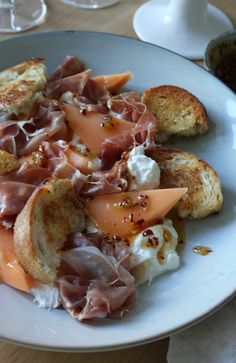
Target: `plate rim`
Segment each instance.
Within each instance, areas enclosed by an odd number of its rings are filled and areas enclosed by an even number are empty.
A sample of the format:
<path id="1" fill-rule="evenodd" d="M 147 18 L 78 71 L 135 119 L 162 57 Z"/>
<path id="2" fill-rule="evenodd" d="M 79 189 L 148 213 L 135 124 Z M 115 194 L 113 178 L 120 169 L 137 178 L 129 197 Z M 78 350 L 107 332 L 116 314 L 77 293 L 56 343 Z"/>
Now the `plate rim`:
<path id="1" fill-rule="evenodd" d="M 209 70 L 205 68 L 204 59 L 203 60 L 203 66 L 195 62 L 201 60 L 191 60 L 186 57 L 181 55 L 176 52 L 159 45 L 146 41 L 141 40 L 141 39 L 126 35 L 109 32 L 97 31 L 82 30 L 64 29 L 59 30 L 45 31 L 38 31 L 31 33 L 23 34 L 19 35 L 15 35 L 9 38 L 0 40 L 0 44 L 5 43 L 12 42 L 19 39 L 39 37 L 44 36 L 51 35 L 55 36 L 61 34 L 92 34 L 100 36 L 107 36 L 112 37 L 123 38 L 143 44 L 156 48 L 161 49 L 178 57 L 198 68 L 210 75 L 222 85 L 228 89 L 235 98 L 236 95 L 222 80 L 217 77 Z"/>
<path id="2" fill-rule="evenodd" d="M 104 345 L 100 347 L 90 347 L 84 348 L 77 346 L 59 346 L 47 345 L 31 343 L 26 343 L 19 340 L 8 337 L 4 337 L 0 336 L 0 341 L 7 343 L 11 343 L 20 346 L 20 347 L 36 349 L 44 351 L 60 352 L 83 353 L 92 353 L 101 352 L 118 351 L 124 349 L 132 348 L 151 343 L 170 337 L 187 329 L 204 320 L 212 315 L 222 307 L 231 301 L 236 295 L 236 287 L 232 294 L 199 317 L 196 318 L 178 328 L 174 329 L 170 332 L 165 332 L 157 337 L 153 335 L 145 339 L 139 339 L 134 342 L 130 342 L 113 345 L 113 344 Z"/>

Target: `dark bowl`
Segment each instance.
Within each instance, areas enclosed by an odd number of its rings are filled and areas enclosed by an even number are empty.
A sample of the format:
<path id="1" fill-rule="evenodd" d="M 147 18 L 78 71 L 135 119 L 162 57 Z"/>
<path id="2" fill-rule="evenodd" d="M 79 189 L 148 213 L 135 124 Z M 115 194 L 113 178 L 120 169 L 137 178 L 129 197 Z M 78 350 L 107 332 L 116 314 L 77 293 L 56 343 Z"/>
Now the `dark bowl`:
<path id="1" fill-rule="evenodd" d="M 218 66 L 223 57 L 227 54 L 232 53 L 232 51 L 236 51 L 236 29 L 233 30 L 225 33 L 224 33 L 216 38 L 212 40 L 211 40 L 206 49 L 204 58 L 205 66 L 211 73 L 215 74 L 217 66 Z"/>

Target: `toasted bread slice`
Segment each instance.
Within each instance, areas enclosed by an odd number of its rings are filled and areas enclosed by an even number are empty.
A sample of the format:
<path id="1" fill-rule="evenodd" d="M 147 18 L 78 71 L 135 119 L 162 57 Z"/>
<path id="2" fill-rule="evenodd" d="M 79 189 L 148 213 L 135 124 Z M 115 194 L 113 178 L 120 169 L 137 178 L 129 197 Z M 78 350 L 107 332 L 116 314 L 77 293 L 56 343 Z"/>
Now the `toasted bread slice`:
<path id="1" fill-rule="evenodd" d="M 31 109 L 34 96 L 35 96 L 36 92 L 41 91 L 44 87 L 46 83 L 46 69 L 41 58 L 32 58 L 34 59 L 27 60 L 15 66 L 0 72 L 0 119 L 3 119 L 13 114 L 22 117 L 22 118 L 27 117 Z"/>
<path id="2" fill-rule="evenodd" d="M 175 86 L 165 85 L 152 88 L 146 90 L 143 95 L 142 100 L 150 111 L 156 116 L 157 122 L 157 141 L 162 142 L 166 141 L 171 135 L 184 136 L 193 136 L 206 133 L 208 129 L 208 122 L 205 109 L 201 102 L 193 95 L 186 90 Z"/>
<path id="3" fill-rule="evenodd" d="M 17 218 L 15 223 L 14 232 L 14 246 L 17 258 L 23 267 L 33 278 L 45 283 L 50 283 L 56 279 L 57 269 L 60 263 L 60 251 L 69 233 L 84 230 L 84 215 L 81 204 L 73 190 L 71 180 L 52 179 L 40 188 L 36 189 Z"/>
<path id="4" fill-rule="evenodd" d="M 16 159 L 14 155 L 9 153 L 5 151 L 0 149 L 0 175 L 2 175 L 9 172 L 14 170 L 18 168 L 20 164 L 19 163 Z"/>
<path id="5" fill-rule="evenodd" d="M 160 188 L 179 187 L 187 187 L 188 191 L 182 199 L 178 203 L 177 208 L 179 216 L 182 218 L 190 217 L 195 218 L 202 218 L 219 211 L 221 207 L 223 199 L 222 194 L 220 180 L 215 170 L 211 166 L 201 159 L 189 153 L 180 150 L 157 147 L 156 149 L 150 152 L 149 156 L 156 160 L 161 170 Z"/>

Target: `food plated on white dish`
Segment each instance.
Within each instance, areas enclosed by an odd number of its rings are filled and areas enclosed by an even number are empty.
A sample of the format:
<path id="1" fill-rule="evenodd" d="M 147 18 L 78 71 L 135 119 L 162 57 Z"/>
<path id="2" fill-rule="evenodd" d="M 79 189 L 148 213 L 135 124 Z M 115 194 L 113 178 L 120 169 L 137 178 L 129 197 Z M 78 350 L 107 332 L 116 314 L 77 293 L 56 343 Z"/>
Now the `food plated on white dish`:
<path id="1" fill-rule="evenodd" d="M 222 197 L 220 180 L 212 164 L 196 155 L 195 148 L 211 131 L 212 126 L 207 117 L 208 109 L 201 96 L 187 84 L 172 82 L 166 76 L 166 82 L 156 79 L 135 87 L 134 82 L 141 69 L 136 69 L 131 61 L 111 67 L 116 47 L 106 68 L 94 66 L 91 58 L 86 59 L 86 42 L 92 43 L 96 34 L 63 32 L 63 36 L 80 38 L 80 51 L 74 52 L 66 46 L 60 60 L 54 58 L 49 66 L 46 53 L 36 55 L 46 59 L 47 72 L 42 58 L 21 58 L 19 65 L 8 64 L 7 69 L 0 74 L 3 81 L 7 78 L 8 82 L 2 82 L 1 124 L 2 196 L 1 222 L 2 246 L 2 281 L 29 294 L 11 292 L 28 304 L 34 299 L 39 306 L 51 309 L 38 314 L 47 314 L 47 323 L 57 315 L 61 317 L 56 324 L 48 325 L 49 329 L 53 330 L 60 341 L 47 344 L 41 334 L 39 339 L 34 340 L 34 331 L 29 332 L 29 339 L 20 342 L 53 349 L 98 350 L 146 341 L 168 334 L 169 325 L 156 318 L 158 323 L 154 335 L 150 335 L 151 321 L 146 314 L 154 311 L 157 315 L 165 308 L 158 304 L 157 292 L 165 280 L 164 299 L 168 291 L 168 280 L 173 293 L 175 289 L 171 280 L 187 267 L 185 257 L 189 239 L 189 227 L 187 227 L 186 247 L 179 257 L 176 248 L 181 240 L 175 218 L 167 213 L 174 207 L 177 218 L 201 219 L 221 211 Z M 108 335 L 110 328 L 113 333 L 125 327 L 127 334 L 134 324 L 140 324 L 144 317 L 148 328 L 142 339 Z M 62 309 L 53 310 L 61 305 L 75 319 L 78 334 L 69 345 L 67 336 L 60 333 L 57 327 L 69 324 Z M 200 253 L 205 248 L 210 254 L 204 259 L 214 260 L 218 254 L 210 241 L 195 243 L 193 231 L 189 245 Z M 135 46 L 142 43 L 115 36 L 100 34 L 97 39 L 97 47 L 112 38 L 120 44 L 127 41 Z M 99 329 L 103 329 L 109 343 L 94 341 Z M 168 139 L 184 145 L 180 147 L 167 147 L 165 143 Z M 155 303 L 146 307 L 145 300 L 155 297 Z M 187 145 L 187 138 L 195 136 L 191 140 L 193 155 Z M 193 222 L 201 229 L 207 219 Z M 179 306 L 187 312 L 181 321 L 189 320 L 186 305 Z M 169 270 L 176 270 L 159 279 L 154 278 Z M 91 330 L 92 343 L 86 339 L 87 329 Z M 188 257 L 203 267 L 205 262 Z M 123 318 L 120 320 L 102 320 L 97 318 Z M 157 335 L 163 323 L 167 329 Z M 156 47 L 144 44 L 152 52 Z M 220 216 L 212 216 L 209 221 L 217 220 Z M 50 33 L 51 39 L 56 39 L 56 33 Z M 9 339 L 17 341 L 15 334 Z M 174 320 L 179 318 L 172 312 Z M 4 332 L 3 337 L 10 338 Z"/>

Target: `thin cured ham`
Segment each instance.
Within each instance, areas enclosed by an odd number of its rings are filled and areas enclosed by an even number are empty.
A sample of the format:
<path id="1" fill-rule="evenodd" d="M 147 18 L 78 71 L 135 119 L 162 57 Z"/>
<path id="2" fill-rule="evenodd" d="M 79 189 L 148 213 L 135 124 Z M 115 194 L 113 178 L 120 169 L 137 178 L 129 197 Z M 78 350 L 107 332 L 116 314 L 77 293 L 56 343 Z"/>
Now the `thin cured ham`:
<path id="1" fill-rule="evenodd" d="M 128 189 L 130 176 L 127 169 L 127 165 L 126 161 L 122 160 L 115 163 L 112 169 L 108 171 L 100 171 L 92 173 L 90 180 L 83 187 L 80 192 L 80 195 L 86 197 L 91 197 L 96 195 L 109 194 L 117 193 L 125 191 Z"/>
<path id="2" fill-rule="evenodd" d="M 1 123 L 0 128 L 0 148 L 12 154 L 20 156 L 28 154 L 36 149 L 42 142 L 51 138 L 54 139 L 65 139 L 67 135 L 67 127 L 66 129 L 64 114 L 59 109 L 55 109 L 57 106 L 52 103 L 48 105 L 40 105 L 36 116 L 24 121 L 6 121 Z"/>
<path id="3" fill-rule="evenodd" d="M 111 115 L 124 119 L 124 120 L 132 122 L 137 123 L 140 117 L 140 116 L 143 112 L 143 104 L 141 101 L 141 96 L 139 93 L 135 92 L 126 92 L 121 94 L 120 94 L 113 97 L 108 101 L 108 107 L 110 111 Z"/>
<path id="4" fill-rule="evenodd" d="M 47 96 L 53 98 L 58 98 L 64 93 L 68 91 L 77 93 L 80 95 L 82 95 L 85 86 L 90 76 L 91 70 L 86 70 L 86 71 L 69 76 L 68 76 L 64 78 L 54 80 L 47 83 L 46 87 L 46 91 L 45 91 Z"/>
<path id="5" fill-rule="evenodd" d="M 65 276 L 59 280 L 60 291 L 62 303 L 64 307 L 74 319 L 81 321 L 97 318 L 121 318 L 125 312 L 130 310 L 133 306 L 135 302 L 135 288 L 132 286 L 122 286 L 114 287 L 100 281 L 82 282 L 80 278 L 76 276 Z"/>
<path id="6" fill-rule="evenodd" d="M 50 176 L 50 172 L 46 168 L 40 167 L 34 167 L 25 160 L 18 169 L 8 173 L 0 176 L 0 220 L 4 220 L 6 218 L 16 216 L 23 208 L 25 204 L 37 186 Z"/>
<path id="7" fill-rule="evenodd" d="M 120 160 L 121 156 L 125 151 L 129 151 L 135 146 L 146 143 L 147 144 L 153 142 L 154 136 L 156 129 L 156 121 L 154 117 L 150 113 L 145 111 L 140 118 L 138 122 L 131 132 L 125 131 L 120 134 L 119 135 L 107 138 L 104 141 L 101 145 L 100 157 L 102 161 L 102 165 L 103 169 L 109 169 L 113 166 L 116 161 Z"/>
<path id="8" fill-rule="evenodd" d="M 99 281 L 94 282 L 96 283 L 91 284 L 87 293 L 86 298 L 86 304 L 84 308 L 79 317 L 81 321 L 86 319 L 97 318 L 104 318 L 108 317 L 113 318 L 122 318 L 123 314 L 128 311 L 133 307 L 136 298 L 136 294 L 134 286 L 123 286 L 113 287 L 103 283 Z"/>
<path id="9" fill-rule="evenodd" d="M 26 157 L 21 159 L 21 164 L 19 168 L 6 174 L 0 176 L 0 219 L 3 220 L 10 217 L 15 216 L 21 211 L 28 199 L 37 186 L 38 186 L 46 180 L 51 177 L 67 179 L 72 179 L 76 189 L 79 192 L 82 188 L 87 178 L 81 174 L 77 169 L 68 163 L 63 151 L 68 147 L 65 142 L 43 142 L 41 145 L 41 152 L 45 159 L 43 162 L 43 166 L 38 166 L 33 164 L 31 157 Z"/>
<path id="10" fill-rule="evenodd" d="M 96 247 L 103 253 L 108 256 L 113 257 L 124 267 L 129 271 L 129 253 L 128 246 L 123 242 L 116 243 L 115 241 L 110 241 L 107 236 L 101 232 L 95 232 L 85 233 L 77 232 L 68 236 L 67 240 L 64 244 L 63 249 L 65 251 L 74 249 L 80 247 L 86 247 L 91 246 Z"/>
<path id="11" fill-rule="evenodd" d="M 129 310 L 133 305 L 135 301 L 135 293 L 134 278 L 129 272 L 129 255 L 127 246 L 122 243 L 117 243 L 115 247 L 108 240 L 105 235 L 98 233 L 94 233 L 86 235 L 78 233 L 71 236 L 64 247 L 65 248 L 77 246 L 64 252 L 62 258 L 61 276 L 58 281 L 60 288 L 60 295 L 63 306 L 74 318 L 80 321 L 93 318 L 116 317 L 121 317 L 125 311 Z"/>
<path id="12" fill-rule="evenodd" d="M 91 103 L 105 104 L 110 98 L 110 94 L 105 85 L 102 84 L 95 79 L 89 78 L 91 79 L 88 79 L 82 93 L 83 96 L 90 100 Z"/>
<path id="13" fill-rule="evenodd" d="M 125 131 L 115 136 L 106 138 L 101 146 L 100 156 L 102 161 L 103 169 L 110 169 L 116 161 L 120 159 L 123 152 L 128 151 L 133 147 L 139 144 L 149 143 L 153 142 L 155 133 L 157 129 L 157 124 L 155 116 L 151 112 L 147 110 L 146 106 L 140 101 L 140 96 L 136 93 L 126 93 L 126 94 L 115 97 L 111 100 L 109 105 L 112 115 L 124 118 L 124 120 L 135 123 L 135 127 L 130 131 L 132 132 Z"/>
<path id="14" fill-rule="evenodd" d="M 63 94 L 60 99 L 63 102 L 69 105 L 76 106 L 83 115 L 87 112 L 94 112 L 102 114 L 108 114 L 108 109 L 107 104 L 111 97 L 109 92 L 106 88 L 104 84 L 102 84 L 96 80 L 88 77 L 86 81 L 81 89 L 75 93 L 68 91 Z"/>
<path id="15" fill-rule="evenodd" d="M 56 67 L 52 73 L 48 78 L 48 82 L 52 81 L 76 74 L 77 73 L 83 72 L 85 69 L 85 65 L 83 61 L 76 57 L 72 56 L 66 56 L 61 63 L 61 64 Z"/>
<path id="16" fill-rule="evenodd" d="M 7 217 L 16 216 L 23 208 L 28 199 L 35 189 L 35 186 L 28 184 L 19 182 L 10 181 L 6 182 L 0 182 L 0 219 L 4 219 Z"/>

